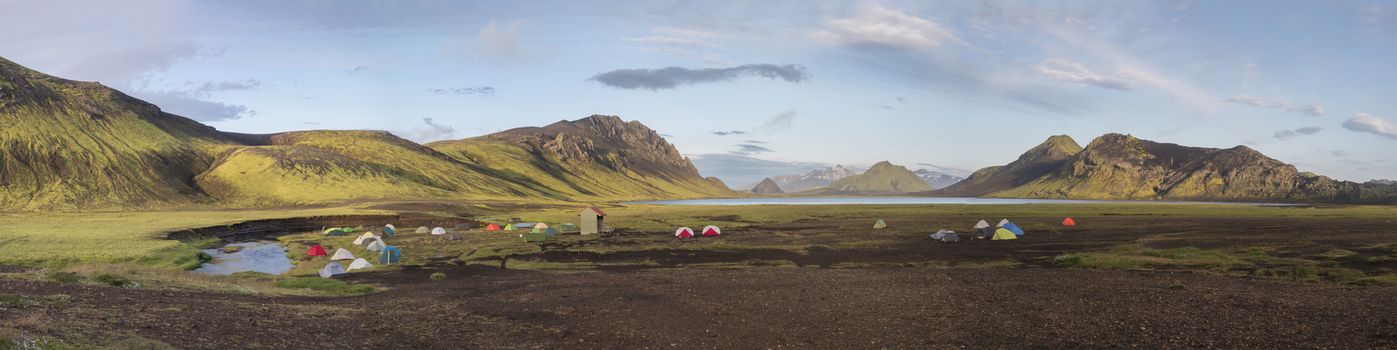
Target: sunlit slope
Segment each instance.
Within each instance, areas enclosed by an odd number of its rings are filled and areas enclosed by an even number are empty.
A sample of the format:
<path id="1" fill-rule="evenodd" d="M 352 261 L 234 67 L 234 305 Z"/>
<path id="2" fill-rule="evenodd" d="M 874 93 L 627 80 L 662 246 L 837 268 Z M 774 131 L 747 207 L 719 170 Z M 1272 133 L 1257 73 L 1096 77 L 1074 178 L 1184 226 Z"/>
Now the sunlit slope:
<path id="1" fill-rule="evenodd" d="M 495 177 L 489 169 L 477 169 L 428 148 L 381 131 L 302 131 L 267 136 L 265 145 L 245 147 L 224 156 L 207 172 L 198 176 L 198 183 L 209 195 L 226 202 L 245 205 L 306 204 L 371 199 L 404 199 L 536 197 L 559 198 L 557 193 L 541 186 L 512 182 Z"/>
<path id="2" fill-rule="evenodd" d="M 157 107 L 96 83 L 64 80 L 33 71 L 0 57 L 0 210 L 62 210 L 78 208 L 136 208 L 208 201 L 191 179 L 209 166 L 217 153 L 233 144 L 213 129 L 188 119 L 163 112 Z"/>
<path id="3" fill-rule="evenodd" d="M 496 176 L 518 183 L 536 185 L 574 199 L 633 199 L 729 196 L 736 195 L 718 180 L 701 177 L 691 163 L 654 131 L 635 121 L 625 122 L 615 116 L 593 116 L 575 121 L 565 121 L 539 128 L 521 128 L 476 138 L 432 143 L 427 146 L 467 164 L 494 171 Z"/>
<path id="4" fill-rule="evenodd" d="M 875 164 L 862 174 L 846 177 L 835 181 L 828 186 L 828 190 L 834 193 L 902 193 L 932 191 L 932 187 L 914 173 L 903 166 L 894 165 L 887 161 L 883 161 Z"/>

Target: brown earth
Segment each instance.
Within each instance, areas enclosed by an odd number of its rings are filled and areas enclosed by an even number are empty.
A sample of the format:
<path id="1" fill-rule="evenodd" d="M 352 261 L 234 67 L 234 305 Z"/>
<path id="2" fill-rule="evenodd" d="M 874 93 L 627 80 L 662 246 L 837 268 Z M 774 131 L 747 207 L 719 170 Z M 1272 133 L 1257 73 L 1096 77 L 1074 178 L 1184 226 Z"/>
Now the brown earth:
<path id="1" fill-rule="evenodd" d="M 93 340 L 129 337 L 153 339 L 181 348 L 319 348 L 946 348 L 956 347 L 1021 348 L 1145 347 L 1150 348 L 1397 348 L 1397 287 L 1302 283 L 1197 274 L 1056 269 L 943 269 L 909 268 L 853 269 L 787 268 L 716 269 L 660 269 L 624 272 L 553 273 L 504 270 L 475 266 L 444 266 L 438 269 L 419 269 L 355 275 L 352 280 L 394 286 L 390 290 L 363 296 L 342 298 L 249 296 L 185 291 L 125 289 L 40 282 L 0 281 L 0 292 L 56 302 L 0 310 L 4 320 L 39 318 Z M 440 270 L 448 279 L 432 283 L 427 275 Z"/>

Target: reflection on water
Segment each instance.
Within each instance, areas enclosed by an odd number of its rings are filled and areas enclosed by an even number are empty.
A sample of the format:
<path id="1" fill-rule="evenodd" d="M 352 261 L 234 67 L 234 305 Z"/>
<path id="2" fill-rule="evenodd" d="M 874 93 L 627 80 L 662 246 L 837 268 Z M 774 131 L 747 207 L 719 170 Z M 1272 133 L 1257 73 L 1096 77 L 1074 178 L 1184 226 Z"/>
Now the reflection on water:
<path id="1" fill-rule="evenodd" d="M 289 270 L 294 266 L 285 248 L 275 241 L 256 241 L 227 244 L 225 247 L 238 247 L 242 250 L 229 253 L 225 251 L 223 247 L 202 250 L 214 258 L 212 260 L 202 265 L 194 271 L 204 273 L 220 275 L 228 275 L 239 272 L 251 271 L 272 274 L 281 274 Z"/>
<path id="2" fill-rule="evenodd" d="M 879 204 L 883 205 L 894 204 L 954 204 L 977 205 L 1029 204 L 1217 204 L 1274 206 L 1287 204 L 1218 202 L 1153 201 L 1076 200 L 1066 199 L 1027 199 L 1005 198 L 970 198 L 948 197 L 772 197 L 767 198 L 694 199 L 690 200 L 670 200 L 631 202 L 626 204 L 690 205 L 814 205 Z"/>

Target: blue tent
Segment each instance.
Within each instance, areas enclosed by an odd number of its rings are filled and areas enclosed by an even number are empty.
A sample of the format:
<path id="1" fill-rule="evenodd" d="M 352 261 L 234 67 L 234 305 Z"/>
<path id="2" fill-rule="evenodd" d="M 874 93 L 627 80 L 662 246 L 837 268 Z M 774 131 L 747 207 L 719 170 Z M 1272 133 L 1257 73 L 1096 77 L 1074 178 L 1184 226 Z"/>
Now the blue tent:
<path id="1" fill-rule="evenodd" d="M 399 249 L 394 246 L 385 246 L 379 256 L 379 264 L 384 265 L 396 263 L 400 263 L 401 257 L 402 255 Z"/>
<path id="2" fill-rule="evenodd" d="M 390 226 L 384 226 L 382 230 L 384 236 L 391 236 L 396 233 L 395 232 L 394 228 Z"/>
<path id="3" fill-rule="evenodd" d="M 1023 230 L 1015 224 L 1013 223 L 1007 223 L 1002 227 L 1009 230 L 1015 234 L 1017 236 L 1022 236 L 1025 234 Z"/>
<path id="4" fill-rule="evenodd" d="M 557 230 L 551 227 L 548 228 L 543 230 L 543 232 L 545 236 L 551 239 L 557 236 L 558 232 Z"/>

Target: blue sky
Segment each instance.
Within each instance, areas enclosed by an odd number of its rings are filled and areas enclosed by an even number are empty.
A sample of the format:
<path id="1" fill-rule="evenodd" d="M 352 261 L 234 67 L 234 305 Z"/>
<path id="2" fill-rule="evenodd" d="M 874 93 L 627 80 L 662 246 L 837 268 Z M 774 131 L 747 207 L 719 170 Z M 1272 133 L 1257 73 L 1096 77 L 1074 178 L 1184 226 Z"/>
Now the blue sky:
<path id="1" fill-rule="evenodd" d="M 876 1 L 588 2 L 308 1 L 177 1 L 97 2 L 0 0 L 0 56 L 61 77 L 101 82 L 226 131 L 261 133 L 306 129 L 383 129 L 421 142 L 474 136 L 511 128 L 608 113 L 640 121 L 662 133 L 707 173 L 731 173 L 734 167 L 762 160 L 791 165 L 761 167 L 774 175 L 819 164 L 869 164 L 885 159 L 917 169 L 920 162 L 965 170 L 1006 163 L 1052 134 L 1069 134 L 1084 145 L 1103 133 L 1118 132 L 1158 141 L 1219 148 L 1246 145 L 1305 170 L 1356 181 L 1397 176 L 1397 2 L 1351 1 L 969 1 L 935 2 Z"/>

